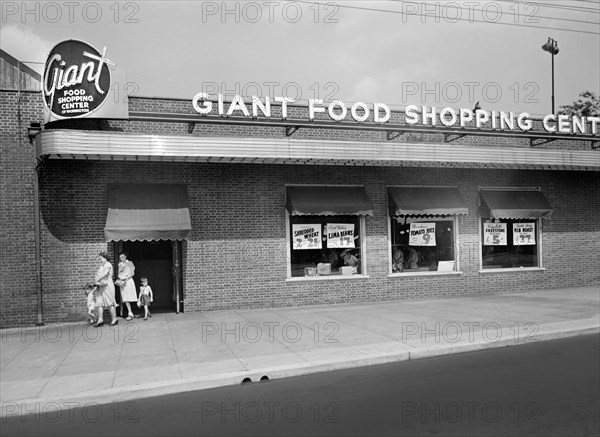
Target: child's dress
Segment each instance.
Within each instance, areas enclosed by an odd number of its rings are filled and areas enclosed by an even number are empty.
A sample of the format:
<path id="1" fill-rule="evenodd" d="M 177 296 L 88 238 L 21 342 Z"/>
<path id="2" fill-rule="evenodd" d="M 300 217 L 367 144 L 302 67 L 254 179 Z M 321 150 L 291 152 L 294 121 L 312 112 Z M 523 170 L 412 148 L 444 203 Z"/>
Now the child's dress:
<path id="1" fill-rule="evenodd" d="M 90 292 L 87 296 L 87 303 L 88 311 L 91 312 L 95 309 L 95 294 L 94 292 Z"/>
<path id="2" fill-rule="evenodd" d="M 144 287 L 140 287 L 140 297 L 139 299 L 142 306 L 150 306 L 151 304 L 151 297 L 150 299 L 151 287 L 148 285 Z"/>

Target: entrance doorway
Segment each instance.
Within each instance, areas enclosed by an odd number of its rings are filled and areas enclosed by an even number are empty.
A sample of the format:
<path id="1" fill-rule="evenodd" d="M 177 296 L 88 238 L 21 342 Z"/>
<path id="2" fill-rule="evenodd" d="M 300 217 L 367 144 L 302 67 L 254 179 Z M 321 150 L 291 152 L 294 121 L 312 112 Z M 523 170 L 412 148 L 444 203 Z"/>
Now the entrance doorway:
<path id="1" fill-rule="evenodd" d="M 181 274 L 179 268 L 173 268 L 179 266 L 179 241 L 172 241 L 160 240 L 158 241 L 127 241 L 121 242 L 117 245 L 118 252 L 124 251 L 135 266 L 135 273 L 134 280 L 136 287 L 136 292 L 139 293 L 142 277 L 146 277 L 153 292 L 153 301 L 150 309 L 151 313 L 172 312 L 179 312 L 183 310 L 182 305 L 183 300 L 181 290 L 178 290 L 181 283 L 179 276 Z"/>

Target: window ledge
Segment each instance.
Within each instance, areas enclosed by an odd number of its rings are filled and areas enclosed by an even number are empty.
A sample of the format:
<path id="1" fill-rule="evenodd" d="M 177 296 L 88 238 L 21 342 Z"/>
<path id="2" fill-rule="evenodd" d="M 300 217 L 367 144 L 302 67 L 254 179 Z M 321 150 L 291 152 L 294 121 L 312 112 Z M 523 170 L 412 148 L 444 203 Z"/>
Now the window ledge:
<path id="1" fill-rule="evenodd" d="M 325 275 L 320 276 L 300 277 L 287 278 L 285 282 L 304 282 L 321 281 L 342 280 L 363 279 L 367 279 L 370 277 L 367 275 L 330 275 L 332 276 Z"/>
<path id="2" fill-rule="evenodd" d="M 539 267 L 521 267 L 519 268 L 503 268 L 487 269 L 483 269 L 479 270 L 479 274 L 498 273 L 505 273 L 526 272 L 530 272 L 545 271 L 547 268 Z"/>
<path id="3" fill-rule="evenodd" d="M 430 271 L 424 272 L 410 272 L 396 273 L 388 274 L 388 277 L 396 278 L 399 277 L 404 277 L 425 276 L 452 276 L 461 275 L 464 273 L 461 271 L 444 272 Z"/>

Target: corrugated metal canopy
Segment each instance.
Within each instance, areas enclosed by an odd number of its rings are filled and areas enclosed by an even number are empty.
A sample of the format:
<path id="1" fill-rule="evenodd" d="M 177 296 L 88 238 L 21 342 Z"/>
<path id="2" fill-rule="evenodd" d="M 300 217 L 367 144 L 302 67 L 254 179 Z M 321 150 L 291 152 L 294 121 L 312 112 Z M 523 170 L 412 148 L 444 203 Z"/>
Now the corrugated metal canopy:
<path id="1" fill-rule="evenodd" d="M 175 184 L 109 184 L 108 209 L 105 231 L 106 241 L 141 241 L 164 240 L 184 240 L 191 229 L 188 198 L 185 185 Z"/>
<path id="2" fill-rule="evenodd" d="M 287 186 L 286 208 L 291 215 L 321 215 L 325 216 L 342 215 L 373 215 L 373 206 L 363 186 Z"/>
<path id="3" fill-rule="evenodd" d="M 468 208 L 457 188 L 453 187 L 388 187 L 388 205 L 391 216 L 410 215 L 464 215 L 468 214 Z"/>
<path id="4" fill-rule="evenodd" d="M 467 145 L 430 143 L 396 142 L 333 141 L 281 138 L 203 137 L 184 135 L 175 136 L 134 134 L 118 132 L 66 130 L 45 130 L 37 136 L 38 157 L 57 159 L 134 160 L 181 162 L 219 162 L 283 164 L 397 166 L 440 167 L 448 165 L 463 168 L 505 168 L 551 170 L 556 169 L 594 171 L 600 170 L 600 153 L 595 150 L 576 150 L 497 146 L 486 144 Z"/>
<path id="5" fill-rule="evenodd" d="M 512 218 L 522 219 L 552 218 L 553 210 L 544 195 L 540 191 L 526 190 L 519 191 L 515 190 L 481 190 L 480 193 L 482 204 L 480 210 L 480 215 L 484 217 L 509 219 Z"/>

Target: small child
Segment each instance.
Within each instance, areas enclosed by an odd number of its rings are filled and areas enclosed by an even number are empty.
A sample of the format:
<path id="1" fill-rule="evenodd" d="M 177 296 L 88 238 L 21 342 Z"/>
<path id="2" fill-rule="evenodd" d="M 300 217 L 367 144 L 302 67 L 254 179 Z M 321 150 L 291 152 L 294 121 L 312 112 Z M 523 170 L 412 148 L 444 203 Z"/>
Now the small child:
<path id="1" fill-rule="evenodd" d="M 143 319 L 146 320 L 151 316 L 149 309 L 151 302 L 153 302 L 153 293 L 151 288 L 148 283 L 148 279 L 145 277 L 141 277 L 141 283 L 138 304 L 139 307 L 143 306 L 145 311 L 145 315 Z"/>
<path id="2" fill-rule="evenodd" d="M 88 311 L 87 315 L 90 317 L 89 324 L 95 324 L 96 318 L 94 311 L 96 306 L 95 301 L 95 292 L 98 286 L 92 283 L 87 283 L 84 288 L 84 291 L 87 296 L 87 305 Z"/>

